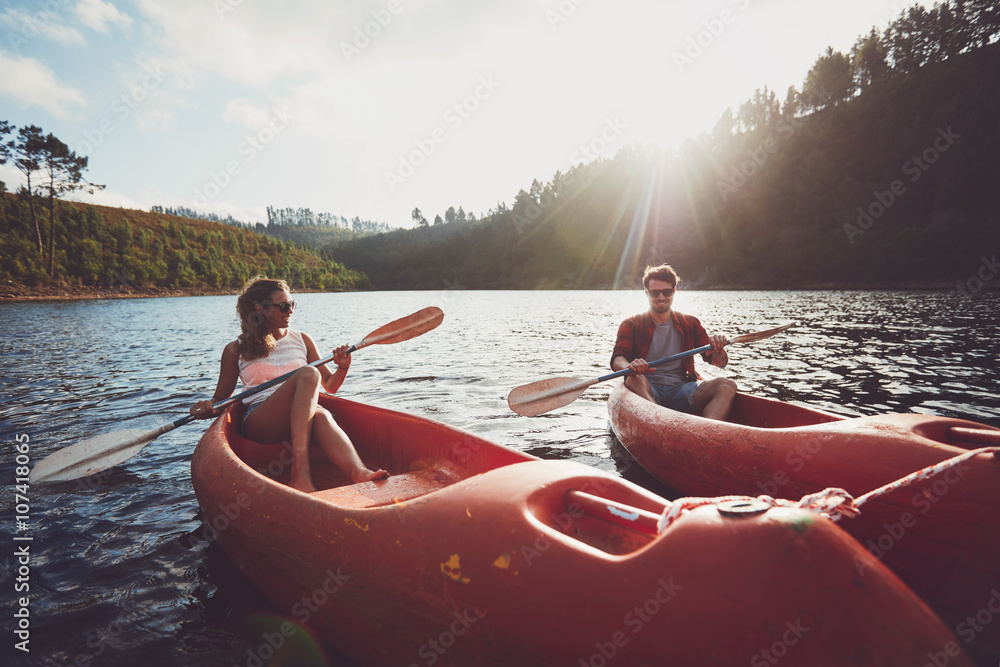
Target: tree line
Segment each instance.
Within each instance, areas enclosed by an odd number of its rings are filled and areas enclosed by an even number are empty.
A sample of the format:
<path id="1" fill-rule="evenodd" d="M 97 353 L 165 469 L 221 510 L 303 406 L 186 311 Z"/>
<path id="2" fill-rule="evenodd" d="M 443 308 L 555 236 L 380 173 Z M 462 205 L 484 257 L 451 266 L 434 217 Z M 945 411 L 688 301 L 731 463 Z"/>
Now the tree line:
<path id="1" fill-rule="evenodd" d="M 21 127 L 14 138 L 7 140 L 6 136 L 13 134 L 15 129 L 8 121 L 0 121 L 0 165 L 10 161 L 25 176 L 26 184 L 24 190 L 28 200 L 29 210 L 39 258 L 44 254 L 41 225 L 36 207 L 36 195 L 46 196 L 49 221 L 56 221 L 57 210 L 56 203 L 58 197 L 80 190 L 86 190 L 91 193 L 105 187 L 88 182 L 82 175 L 89 165 L 87 156 L 78 156 L 63 142 L 51 133 L 45 134 L 41 128 L 33 125 Z M 48 262 L 47 271 L 50 278 L 55 275 L 55 224 L 50 224 L 48 238 Z M 7 189 L 3 185 L 0 189 L 1 194 Z M 33 176 L 36 182 L 32 186 Z"/>
<path id="2" fill-rule="evenodd" d="M 435 225 L 461 223 L 470 222 L 474 223 L 477 219 L 474 213 L 470 212 L 467 214 L 461 206 L 456 210 L 453 205 L 445 211 L 443 219 L 440 214 L 435 215 L 433 223 Z M 411 214 L 411 218 L 418 227 L 428 227 L 430 224 L 427 219 L 419 208 L 414 208 Z"/>
<path id="3" fill-rule="evenodd" d="M 0 121 L 0 164 L 11 161 L 25 179 L 15 194 L 7 192 L 6 183 L 0 182 L 0 280 L 31 286 L 42 284 L 77 285 L 140 289 L 151 287 L 217 289 L 239 288 L 247 278 L 257 273 L 282 276 L 298 289 L 339 290 L 369 287 L 368 279 L 307 244 L 266 236 L 244 225 L 226 226 L 224 220 L 210 222 L 184 208 L 175 215 L 155 206 L 151 212 L 121 210 L 65 201 L 59 198 L 80 189 L 92 192 L 105 186 L 91 183 L 84 176 L 89 159 L 76 155 L 58 138 L 34 125 L 16 128 L 7 121 Z"/>
<path id="4" fill-rule="evenodd" d="M 1000 27 L 1000 4 L 993 0 L 945 0 L 928 9 L 920 5 L 915 5 L 904 11 L 881 32 L 873 27 L 869 33 L 858 37 L 848 54 L 828 48 L 817 60 L 806 76 L 801 90 L 790 85 L 782 102 L 774 91 L 758 89 L 752 97 L 741 105 L 735 115 L 731 109 L 726 110 L 719 122 L 719 130 L 723 132 L 747 132 L 775 126 L 782 119 L 842 104 L 882 81 L 911 74 L 923 67 L 985 46 L 996 40 Z"/>
<path id="5" fill-rule="evenodd" d="M 783 288 L 949 286 L 970 274 L 1000 246 L 1000 229 L 994 224 L 1000 205 L 999 123 L 1000 22 L 993 2 L 941 2 L 929 10 L 917 6 L 907 10 L 883 32 L 861 36 L 849 58 L 827 49 L 781 105 L 772 91 L 761 89 L 734 114 L 728 109 L 713 129 L 671 151 L 630 145 L 614 156 L 575 167 L 544 182 L 536 181 L 471 224 L 429 224 L 419 208 L 412 213 L 417 228 L 339 242 L 330 247 L 331 256 L 367 274 L 376 288 L 607 288 L 633 286 L 646 263 L 669 261 L 698 286 Z"/>

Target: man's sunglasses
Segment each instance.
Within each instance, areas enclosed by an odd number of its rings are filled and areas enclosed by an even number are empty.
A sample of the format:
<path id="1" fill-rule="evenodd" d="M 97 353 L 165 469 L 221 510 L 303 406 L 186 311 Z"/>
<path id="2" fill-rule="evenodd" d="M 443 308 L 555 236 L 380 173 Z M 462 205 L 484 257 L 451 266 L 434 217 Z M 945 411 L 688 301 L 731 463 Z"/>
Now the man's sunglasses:
<path id="1" fill-rule="evenodd" d="M 294 300 L 289 302 L 272 303 L 268 304 L 279 309 L 280 312 L 284 314 L 294 310 L 297 304 Z"/>
<path id="2" fill-rule="evenodd" d="M 652 290 L 647 289 L 646 292 L 650 297 L 655 298 L 662 296 L 666 297 L 670 297 L 674 295 L 676 291 L 676 286 L 670 289 Z"/>

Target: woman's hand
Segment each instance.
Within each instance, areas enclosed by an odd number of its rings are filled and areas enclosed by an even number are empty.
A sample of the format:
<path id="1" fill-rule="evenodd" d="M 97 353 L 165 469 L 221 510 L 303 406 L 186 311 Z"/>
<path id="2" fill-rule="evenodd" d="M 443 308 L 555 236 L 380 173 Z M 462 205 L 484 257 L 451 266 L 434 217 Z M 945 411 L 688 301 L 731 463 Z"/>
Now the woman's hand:
<path id="1" fill-rule="evenodd" d="M 203 419 L 215 417 L 219 414 L 220 410 L 213 409 L 213 402 L 210 398 L 196 403 L 189 410 L 190 414 L 197 419 Z"/>
<path id="2" fill-rule="evenodd" d="M 345 345 L 337 348 L 333 351 L 334 361 L 340 370 L 347 370 L 351 364 L 351 355 L 347 353 L 348 347 L 349 346 Z"/>

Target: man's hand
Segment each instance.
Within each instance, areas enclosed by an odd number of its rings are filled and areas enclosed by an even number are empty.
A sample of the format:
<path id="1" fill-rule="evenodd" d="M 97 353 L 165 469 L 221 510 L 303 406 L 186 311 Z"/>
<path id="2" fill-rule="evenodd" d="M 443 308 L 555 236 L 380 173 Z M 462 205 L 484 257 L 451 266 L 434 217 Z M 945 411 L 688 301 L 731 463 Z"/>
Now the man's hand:
<path id="1" fill-rule="evenodd" d="M 628 367 L 638 374 L 643 374 L 651 371 L 655 371 L 656 367 L 650 367 L 645 359 L 637 358 L 628 364 Z"/>
<path id="2" fill-rule="evenodd" d="M 716 334 L 709 337 L 713 349 L 706 353 L 709 362 L 716 367 L 723 368 L 728 364 L 728 354 L 725 349 L 728 339 L 725 335 L 720 335 Z"/>

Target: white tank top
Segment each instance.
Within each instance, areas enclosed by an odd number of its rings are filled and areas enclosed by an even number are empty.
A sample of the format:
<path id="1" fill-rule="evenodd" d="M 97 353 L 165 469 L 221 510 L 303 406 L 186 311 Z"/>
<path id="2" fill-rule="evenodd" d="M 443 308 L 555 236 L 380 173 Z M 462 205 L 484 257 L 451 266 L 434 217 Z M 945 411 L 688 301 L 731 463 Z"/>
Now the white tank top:
<path id="1" fill-rule="evenodd" d="M 301 332 L 289 329 L 284 337 L 276 341 L 276 346 L 267 356 L 248 361 L 240 358 L 238 362 L 239 375 L 245 391 L 265 382 L 307 365 L 307 350 Z M 277 390 L 280 384 L 241 400 L 248 407 L 260 403 Z"/>

